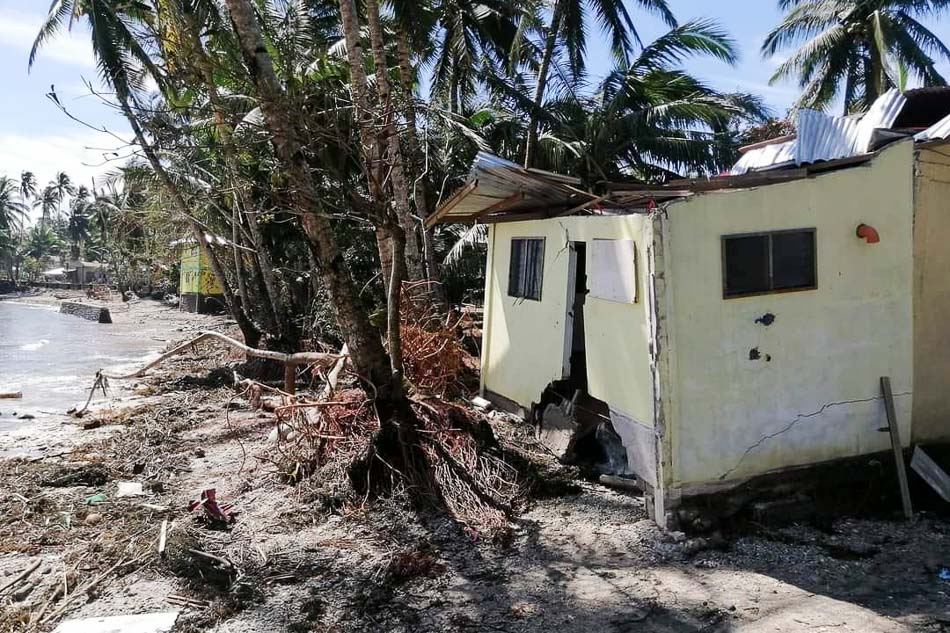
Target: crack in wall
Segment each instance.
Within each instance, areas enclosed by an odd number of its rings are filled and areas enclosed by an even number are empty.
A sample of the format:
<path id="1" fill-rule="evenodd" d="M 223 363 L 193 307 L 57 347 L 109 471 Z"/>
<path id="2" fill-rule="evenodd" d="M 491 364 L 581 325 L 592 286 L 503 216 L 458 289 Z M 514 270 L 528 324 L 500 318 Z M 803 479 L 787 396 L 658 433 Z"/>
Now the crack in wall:
<path id="1" fill-rule="evenodd" d="M 877 396 L 868 398 L 833 402 L 824 404 L 816 411 L 797 415 L 794 419 L 781 429 L 773 433 L 762 436 L 758 441 L 746 448 L 739 460 L 734 466 L 721 475 L 718 479 L 723 481 L 740 467 L 748 455 L 768 441 L 788 432 L 803 420 L 816 417 L 820 415 L 830 408 L 847 405 L 864 403 L 883 400 L 883 396 Z M 894 398 L 913 395 L 911 391 L 901 393 L 893 394 Z"/>

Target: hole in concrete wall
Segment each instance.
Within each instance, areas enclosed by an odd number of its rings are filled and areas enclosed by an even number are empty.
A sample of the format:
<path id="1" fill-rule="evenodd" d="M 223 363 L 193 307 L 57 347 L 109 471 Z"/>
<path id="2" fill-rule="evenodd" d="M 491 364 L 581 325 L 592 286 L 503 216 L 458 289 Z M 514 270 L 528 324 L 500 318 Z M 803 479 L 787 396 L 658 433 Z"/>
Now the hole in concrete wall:
<path id="1" fill-rule="evenodd" d="M 770 313 L 767 313 L 755 319 L 755 323 L 763 325 L 767 327 L 774 323 L 776 318 L 774 314 Z"/>
<path id="2" fill-rule="evenodd" d="M 572 380 L 554 382 L 546 389 L 534 410 L 533 419 L 539 430 L 540 439 L 561 461 L 597 474 L 623 475 L 629 473 L 626 449 L 611 423 L 609 407 L 606 403 L 590 396 Z"/>
<path id="3" fill-rule="evenodd" d="M 756 347 L 752 348 L 749 352 L 749 360 L 756 361 L 754 360 L 759 360 L 761 358 L 761 354 L 758 348 Z"/>

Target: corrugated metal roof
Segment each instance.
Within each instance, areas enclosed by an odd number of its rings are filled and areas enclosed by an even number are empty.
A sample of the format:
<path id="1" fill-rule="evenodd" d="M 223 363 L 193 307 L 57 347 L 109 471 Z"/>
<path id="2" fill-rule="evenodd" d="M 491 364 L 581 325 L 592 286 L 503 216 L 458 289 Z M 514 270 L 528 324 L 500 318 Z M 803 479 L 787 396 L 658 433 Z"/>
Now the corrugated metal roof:
<path id="1" fill-rule="evenodd" d="M 897 89 L 891 89 L 876 100 L 867 113 L 860 118 L 830 116 L 814 110 L 804 109 L 800 111 L 796 122 L 797 136 L 795 140 L 780 144 L 766 146 L 747 152 L 732 169 L 731 173 L 736 175 L 793 165 L 801 165 L 850 157 L 871 152 L 875 129 L 891 129 L 906 102 L 906 98 Z"/>
<path id="2" fill-rule="evenodd" d="M 578 188 L 581 183 L 578 179 L 539 170 L 528 169 L 488 153 L 480 152 L 471 170 L 468 183 L 444 203 L 427 221 L 428 227 L 440 221 L 463 221 L 486 220 L 496 213 L 508 213 L 546 208 L 553 212 L 596 200 L 596 196 Z"/>
<path id="3" fill-rule="evenodd" d="M 916 141 L 923 142 L 933 140 L 945 140 L 950 137 L 950 116 L 947 116 L 929 128 L 919 133 L 914 137 Z"/>
<path id="4" fill-rule="evenodd" d="M 829 116 L 815 110 L 801 110 L 797 123 L 798 135 L 795 157 L 795 165 L 808 164 L 824 160 L 832 160 L 853 155 L 855 142 L 859 127 L 859 121 L 855 119 Z"/>
<path id="5" fill-rule="evenodd" d="M 794 164 L 797 141 L 793 140 L 787 142 L 770 145 L 747 151 L 732 169 L 730 173 L 734 175 L 741 175 L 751 171 L 760 171 L 777 168 Z"/>
<path id="6" fill-rule="evenodd" d="M 860 127 L 855 140 L 855 153 L 865 153 L 871 151 L 874 131 L 878 129 L 891 129 L 907 102 L 907 98 L 898 89 L 891 89 L 876 100 L 869 110 L 861 119 Z"/>

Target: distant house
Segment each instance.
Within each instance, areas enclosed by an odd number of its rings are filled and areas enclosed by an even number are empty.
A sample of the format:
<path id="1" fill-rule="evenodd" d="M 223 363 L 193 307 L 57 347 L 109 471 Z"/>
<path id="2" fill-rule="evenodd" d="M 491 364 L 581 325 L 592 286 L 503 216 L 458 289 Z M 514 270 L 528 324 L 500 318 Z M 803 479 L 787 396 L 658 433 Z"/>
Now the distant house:
<path id="1" fill-rule="evenodd" d="M 210 264 L 194 238 L 183 238 L 170 244 L 180 249 L 180 273 L 179 288 L 180 302 L 179 306 L 181 310 L 196 313 L 213 313 L 220 312 L 224 309 L 223 290 L 212 270 Z M 211 246 L 222 246 L 227 244 L 227 240 L 210 235 L 206 236 Z"/>
<path id="2" fill-rule="evenodd" d="M 950 92 L 887 93 L 863 119 L 843 119 L 805 111 L 796 136 L 749 148 L 731 175 L 707 180 L 681 180 L 662 185 L 612 185 L 597 195 L 581 189 L 579 182 L 480 154 L 468 184 L 440 208 L 430 222 L 482 222 L 489 225 L 481 393 L 502 408 L 526 415 L 555 390 L 565 399 L 578 389 L 599 405 L 625 447 L 626 467 L 651 491 L 651 509 L 661 520 L 686 497 L 730 489 L 754 477 L 827 461 L 879 452 L 890 448 L 879 377 L 890 376 L 904 444 L 950 440 L 950 152 Z"/>
<path id="3" fill-rule="evenodd" d="M 68 267 L 63 271 L 63 275 L 66 281 L 72 284 L 82 285 L 95 284 L 104 284 L 110 282 L 109 268 L 108 264 L 100 262 L 89 262 L 81 260 L 70 261 Z"/>

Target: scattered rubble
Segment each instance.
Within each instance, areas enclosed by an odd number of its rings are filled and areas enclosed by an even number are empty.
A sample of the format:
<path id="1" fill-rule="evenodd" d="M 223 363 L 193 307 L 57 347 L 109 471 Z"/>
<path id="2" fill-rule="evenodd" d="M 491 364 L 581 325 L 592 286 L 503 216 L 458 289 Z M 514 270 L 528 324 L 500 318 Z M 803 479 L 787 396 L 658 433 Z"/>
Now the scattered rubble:
<path id="1" fill-rule="evenodd" d="M 152 392 L 147 401 L 112 414 L 91 412 L 87 419 L 103 419 L 105 428 L 88 432 L 67 453 L 38 460 L 0 460 L 0 631 L 47 631 L 64 618 L 103 630 L 105 618 L 178 610 L 174 633 L 302 631 L 623 631 L 821 630 L 823 624 L 854 631 L 941 631 L 950 593 L 950 526 L 940 517 L 920 513 L 914 523 L 853 518 L 812 526 L 805 520 L 789 527 L 739 523 L 719 530 L 693 515 L 680 532 L 665 532 L 647 518 L 642 494 L 625 479 L 614 489 L 584 478 L 579 469 L 557 463 L 529 427 L 500 412 L 463 408 L 435 394 L 418 398 L 419 415 L 443 416 L 452 426 L 431 428 L 449 442 L 462 424 L 487 452 L 468 453 L 468 445 L 450 446 L 471 461 L 494 455 L 514 469 L 513 510 L 501 529 L 486 529 L 480 521 L 458 522 L 419 509 L 412 500 L 420 491 L 404 487 L 371 505 L 355 494 L 346 477 L 350 458 L 374 432 L 374 420 L 364 396 L 344 373 L 329 406 L 289 407 L 287 397 L 251 383 L 197 385 L 228 358 L 222 352 L 203 351 L 180 357 L 146 381 Z M 272 442 L 267 439 L 282 424 L 295 431 Z M 132 497 L 118 494 L 129 483 L 142 485 Z M 439 388 L 466 382 L 449 378 Z M 247 406 L 228 406 L 239 397 Z"/>

